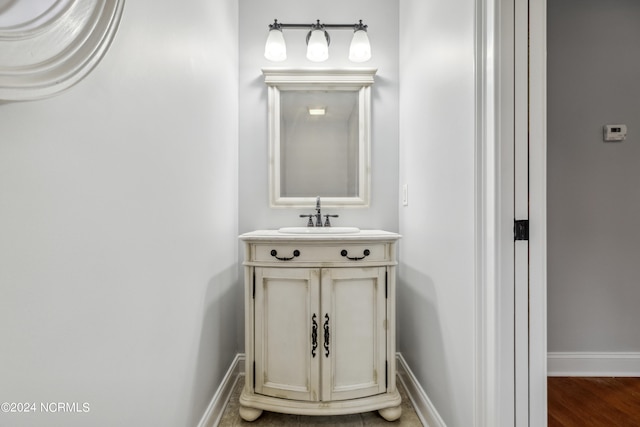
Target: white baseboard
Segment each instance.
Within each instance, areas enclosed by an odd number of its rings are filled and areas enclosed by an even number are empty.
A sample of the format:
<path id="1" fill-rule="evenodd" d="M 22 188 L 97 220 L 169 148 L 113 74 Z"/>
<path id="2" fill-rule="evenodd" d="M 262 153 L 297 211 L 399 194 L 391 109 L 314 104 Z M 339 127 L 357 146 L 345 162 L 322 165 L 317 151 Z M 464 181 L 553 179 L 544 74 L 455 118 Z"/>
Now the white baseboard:
<path id="1" fill-rule="evenodd" d="M 402 355 L 397 352 L 397 371 L 398 379 L 404 387 L 423 426 L 428 427 L 446 427 L 444 422 L 420 385 Z M 233 361 L 197 427 L 217 427 L 234 388 L 240 376 L 244 375 L 245 365 L 245 355 L 242 353 L 238 353 Z"/>
<path id="2" fill-rule="evenodd" d="M 213 397 L 208 407 L 198 425 L 198 427 L 216 427 L 219 423 L 226 406 L 240 376 L 244 374 L 244 366 L 245 356 L 241 353 L 237 353 L 219 387 Z"/>
<path id="3" fill-rule="evenodd" d="M 640 377 L 640 352 L 548 352 L 548 376 L 571 376 L 594 377 Z"/>
<path id="4" fill-rule="evenodd" d="M 428 427 L 447 427 L 423 389 L 418 382 L 401 353 L 397 353 L 397 372 L 398 378 L 404 387 L 423 426 Z"/>

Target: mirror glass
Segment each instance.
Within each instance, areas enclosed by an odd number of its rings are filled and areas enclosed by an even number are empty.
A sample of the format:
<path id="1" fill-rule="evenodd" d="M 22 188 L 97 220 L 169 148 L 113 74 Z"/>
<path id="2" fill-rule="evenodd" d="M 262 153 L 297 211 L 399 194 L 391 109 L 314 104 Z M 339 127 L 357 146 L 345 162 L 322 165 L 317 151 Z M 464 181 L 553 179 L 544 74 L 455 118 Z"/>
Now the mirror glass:
<path id="1" fill-rule="evenodd" d="M 269 87 L 270 183 L 270 198 L 272 206 L 306 207 L 315 205 L 315 196 L 321 196 L 324 206 L 369 206 L 369 169 L 370 87 L 376 70 L 348 70 L 332 71 L 278 70 L 264 69 L 265 79 Z"/>
<path id="2" fill-rule="evenodd" d="M 282 91 L 280 101 L 281 114 L 280 157 L 280 197 L 304 197 L 314 194 L 324 197 L 358 197 L 358 130 L 359 118 L 358 91 Z"/>

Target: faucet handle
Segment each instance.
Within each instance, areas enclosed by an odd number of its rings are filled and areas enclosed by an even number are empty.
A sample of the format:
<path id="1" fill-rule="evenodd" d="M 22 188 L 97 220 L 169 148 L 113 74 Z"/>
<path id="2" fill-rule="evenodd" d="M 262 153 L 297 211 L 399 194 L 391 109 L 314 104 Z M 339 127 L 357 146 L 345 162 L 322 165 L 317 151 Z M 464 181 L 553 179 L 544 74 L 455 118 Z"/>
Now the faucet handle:
<path id="1" fill-rule="evenodd" d="M 331 227 L 330 221 L 329 219 L 330 217 L 335 218 L 339 217 L 339 215 L 335 214 L 325 214 L 325 220 L 324 227 Z"/>
<path id="2" fill-rule="evenodd" d="M 301 214 L 299 215 L 302 219 L 302 217 L 306 217 L 308 218 L 307 227 L 312 227 L 314 226 L 312 218 L 315 216 L 311 214 Z"/>

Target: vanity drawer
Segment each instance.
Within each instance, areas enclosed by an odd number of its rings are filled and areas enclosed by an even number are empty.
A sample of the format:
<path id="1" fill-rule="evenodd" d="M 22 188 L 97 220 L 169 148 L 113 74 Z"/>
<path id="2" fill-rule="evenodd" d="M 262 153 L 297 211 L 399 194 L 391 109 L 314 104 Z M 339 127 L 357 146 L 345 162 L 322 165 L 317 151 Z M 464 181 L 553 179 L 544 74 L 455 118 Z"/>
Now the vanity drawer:
<path id="1" fill-rule="evenodd" d="M 253 244 L 252 257 L 255 262 L 270 262 L 286 264 L 301 263 L 357 263 L 386 262 L 391 261 L 391 257 L 389 244 L 385 243 L 371 243 L 319 245 L 293 244 L 270 244 Z"/>

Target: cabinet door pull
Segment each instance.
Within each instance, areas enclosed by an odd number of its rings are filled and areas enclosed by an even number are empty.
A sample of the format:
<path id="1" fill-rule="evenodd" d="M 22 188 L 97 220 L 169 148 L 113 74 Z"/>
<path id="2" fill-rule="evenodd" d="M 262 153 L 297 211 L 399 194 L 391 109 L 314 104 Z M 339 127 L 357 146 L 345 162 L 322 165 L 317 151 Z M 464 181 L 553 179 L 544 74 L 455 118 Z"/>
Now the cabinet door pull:
<path id="1" fill-rule="evenodd" d="M 356 261 L 361 260 L 370 255 L 370 251 L 369 249 L 365 249 L 363 252 L 363 256 L 361 257 L 352 257 L 348 256 L 348 251 L 343 249 L 341 252 L 341 256 L 348 258 L 349 260 L 353 260 Z"/>
<path id="2" fill-rule="evenodd" d="M 271 250 L 270 254 L 277 259 L 283 261 L 287 261 L 291 260 L 295 257 L 297 257 L 300 255 L 300 251 L 296 249 L 296 250 L 293 251 L 293 256 L 291 257 L 279 257 L 277 256 L 277 252 L 274 248 L 274 250 Z"/>
<path id="3" fill-rule="evenodd" d="M 316 350 L 318 346 L 317 338 L 318 330 L 317 316 L 316 316 L 315 312 L 312 317 L 312 348 L 311 353 L 313 358 L 315 358 L 316 354 Z"/>
<path id="4" fill-rule="evenodd" d="M 329 348 L 330 341 L 329 322 L 329 316 L 327 312 L 325 315 L 325 321 L 323 326 L 324 328 L 324 343 L 325 355 L 328 359 L 330 353 Z"/>

